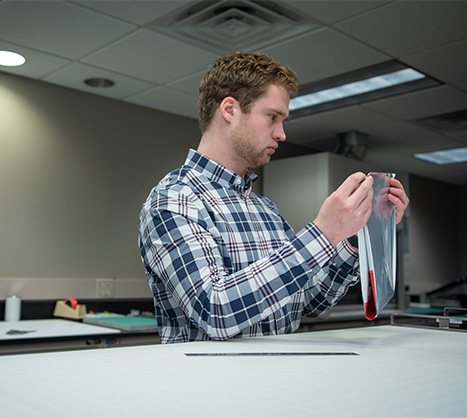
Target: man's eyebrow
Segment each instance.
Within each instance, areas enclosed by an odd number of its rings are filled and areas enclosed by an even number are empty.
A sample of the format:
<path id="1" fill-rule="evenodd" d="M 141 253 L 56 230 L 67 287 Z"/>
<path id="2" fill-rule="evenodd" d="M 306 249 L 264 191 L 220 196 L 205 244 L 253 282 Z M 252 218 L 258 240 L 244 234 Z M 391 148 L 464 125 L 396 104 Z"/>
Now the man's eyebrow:
<path id="1" fill-rule="evenodd" d="M 276 114 L 281 116 L 285 119 L 287 119 L 289 115 L 289 112 L 283 112 L 279 110 L 275 109 L 272 109 L 271 111 Z"/>

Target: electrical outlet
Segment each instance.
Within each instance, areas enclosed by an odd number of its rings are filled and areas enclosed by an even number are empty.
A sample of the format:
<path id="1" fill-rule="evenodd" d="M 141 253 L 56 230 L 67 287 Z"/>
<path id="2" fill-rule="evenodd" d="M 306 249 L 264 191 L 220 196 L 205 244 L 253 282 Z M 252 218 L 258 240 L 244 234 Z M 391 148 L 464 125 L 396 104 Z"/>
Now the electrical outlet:
<path id="1" fill-rule="evenodd" d="M 114 296 L 114 280 L 110 279 L 98 279 L 97 282 L 97 297 L 100 298 L 113 298 Z"/>

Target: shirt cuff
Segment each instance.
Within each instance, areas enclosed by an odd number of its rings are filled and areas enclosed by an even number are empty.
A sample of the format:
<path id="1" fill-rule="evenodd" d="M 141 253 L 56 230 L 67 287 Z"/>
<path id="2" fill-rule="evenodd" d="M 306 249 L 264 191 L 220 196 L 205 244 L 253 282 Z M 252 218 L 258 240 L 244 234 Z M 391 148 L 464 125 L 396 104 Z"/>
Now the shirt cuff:
<path id="1" fill-rule="evenodd" d="M 339 254 L 343 260 L 351 264 L 357 260 L 359 256 L 359 253 L 350 245 L 346 239 L 345 239 L 336 246 L 336 250 Z"/>

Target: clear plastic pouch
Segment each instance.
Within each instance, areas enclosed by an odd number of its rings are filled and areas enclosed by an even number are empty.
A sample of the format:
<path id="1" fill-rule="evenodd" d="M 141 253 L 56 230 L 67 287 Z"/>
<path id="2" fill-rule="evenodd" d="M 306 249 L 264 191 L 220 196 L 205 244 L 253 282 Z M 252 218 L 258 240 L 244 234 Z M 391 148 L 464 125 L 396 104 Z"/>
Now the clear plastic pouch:
<path id="1" fill-rule="evenodd" d="M 394 296 L 396 283 L 396 233 L 395 208 L 387 198 L 390 186 L 389 179 L 396 175 L 391 173 L 379 173 L 373 172 L 368 174 L 374 178 L 373 191 L 372 213 L 367 223 L 358 233 L 359 260 L 360 264 L 362 294 L 366 319 L 372 320 L 376 318 L 381 311 Z"/>

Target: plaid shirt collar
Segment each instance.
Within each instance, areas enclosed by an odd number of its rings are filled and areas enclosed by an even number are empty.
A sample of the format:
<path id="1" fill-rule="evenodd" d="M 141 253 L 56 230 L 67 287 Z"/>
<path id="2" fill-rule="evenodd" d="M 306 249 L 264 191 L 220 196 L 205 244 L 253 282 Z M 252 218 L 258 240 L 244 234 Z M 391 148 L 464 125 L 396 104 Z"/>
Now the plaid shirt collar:
<path id="1" fill-rule="evenodd" d="M 221 186 L 231 188 L 235 190 L 239 193 L 243 193 L 248 194 L 251 190 L 253 182 L 257 180 L 258 176 L 251 170 L 247 170 L 245 177 L 244 179 L 236 173 L 210 159 L 197 151 L 190 149 L 184 165 L 186 165 L 212 181 L 220 184 Z"/>

